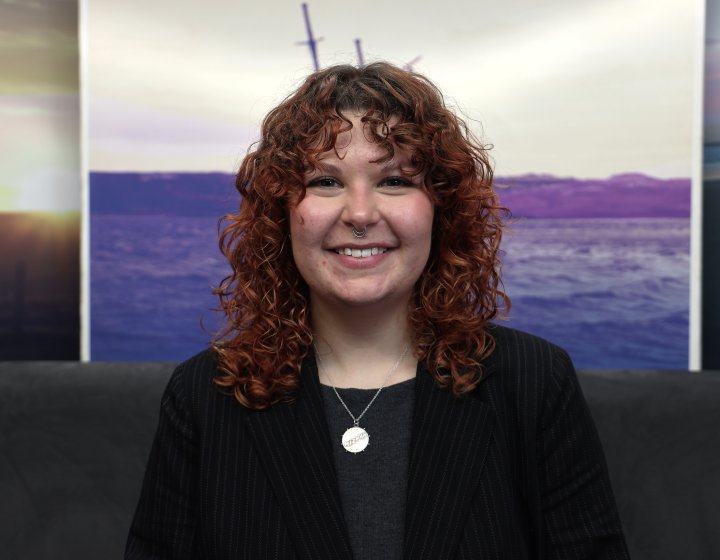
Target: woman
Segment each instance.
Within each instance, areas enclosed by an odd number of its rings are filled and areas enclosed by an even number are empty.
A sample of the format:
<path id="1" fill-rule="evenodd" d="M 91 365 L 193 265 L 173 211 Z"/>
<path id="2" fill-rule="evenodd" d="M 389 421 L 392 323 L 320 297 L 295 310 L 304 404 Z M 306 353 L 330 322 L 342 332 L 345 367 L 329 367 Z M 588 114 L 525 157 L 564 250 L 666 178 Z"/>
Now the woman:
<path id="1" fill-rule="evenodd" d="M 315 73 L 264 119 L 261 141 L 242 163 L 236 182 L 243 199 L 238 215 L 228 216 L 220 244 L 233 269 L 218 290 L 229 325 L 209 350 L 180 365 L 169 382 L 125 558 L 305 558 L 309 559 L 480 558 L 627 558 L 627 554 L 599 442 L 567 353 L 541 339 L 490 323 L 509 303 L 500 284 L 498 254 L 505 211 L 495 197 L 486 149 L 472 139 L 463 122 L 445 107 L 441 94 L 427 79 L 382 62 L 360 68 L 337 66 Z"/>

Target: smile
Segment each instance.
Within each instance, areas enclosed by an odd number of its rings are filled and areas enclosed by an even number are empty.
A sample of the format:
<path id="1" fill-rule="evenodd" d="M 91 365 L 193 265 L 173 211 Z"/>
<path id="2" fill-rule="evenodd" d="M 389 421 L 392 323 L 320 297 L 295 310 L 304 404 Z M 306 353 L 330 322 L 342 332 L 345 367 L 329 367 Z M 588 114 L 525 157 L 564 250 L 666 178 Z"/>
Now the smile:
<path id="1" fill-rule="evenodd" d="M 387 248 L 373 247 L 374 248 L 358 249 L 345 248 L 335 249 L 335 253 L 342 255 L 351 256 L 355 258 L 365 258 L 376 255 L 384 253 L 387 251 Z"/>

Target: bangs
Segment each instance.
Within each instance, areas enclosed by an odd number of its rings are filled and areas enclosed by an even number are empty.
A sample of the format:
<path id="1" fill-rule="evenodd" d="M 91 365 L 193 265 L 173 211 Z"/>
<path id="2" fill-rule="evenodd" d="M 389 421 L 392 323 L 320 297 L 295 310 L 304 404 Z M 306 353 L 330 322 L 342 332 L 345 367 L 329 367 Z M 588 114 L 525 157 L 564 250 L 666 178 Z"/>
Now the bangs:
<path id="1" fill-rule="evenodd" d="M 422 134 L 418 126 L 410 121 L 402 121 L 398 115 L 393 113 L 387 114 L 376 108 L 354 108 L 347 109 L 334 108 L 322 125 L 313 136 L 308 136 L 297 149 L 304 154 L 304 172 L 314 172 L 322 155 L 331 151 L 341 159 L 338 149 L 338 137 L 344 133 L 350 132 L 355 128 L 348 115 L 358 115 L 363 126 L 362 133 L 368 141 L 380 145 L 385 152 L 384 156 L 368 162 L 372 164 L 384 164 L 394 160 L 397 148 L 409 154 L 409 168 L 403 170 L 403 175 L 416 176 L 427 170 L 423 162 L 427 161 L 424 148 L 427 143 L 422 141 Z"/>

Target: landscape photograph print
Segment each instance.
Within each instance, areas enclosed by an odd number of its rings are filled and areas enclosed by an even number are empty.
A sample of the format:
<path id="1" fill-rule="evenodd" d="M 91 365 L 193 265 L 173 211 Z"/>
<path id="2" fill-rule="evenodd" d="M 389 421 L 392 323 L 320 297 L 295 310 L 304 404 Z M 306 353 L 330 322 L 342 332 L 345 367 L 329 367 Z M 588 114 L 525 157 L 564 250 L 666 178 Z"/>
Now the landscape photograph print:
<path id="1" fill-rule="evenodd" d="M 703 32 L 702 10 L 690 10 L 684 0 L 614 0 L 602 3 L 555 0 L 538 4 L 518 1 L 503 4 L 456 1 L 439 10 L 420 10 L 408 0 L 387 4 L 375 0 L 341 7 L 326 0 L 300 4 L 272 1 L 251 6 L 224 0 L 194 3 L 93 0 L 84 18 L 90 230 L 90 355 L 93 360 L 181 360 L 205 348 L 222 322 L 212 290 L 229 271 L 218 247 L 218 220 L 240 205 L 233 174 L 259 134 L 260 118 L 317 67 L 385 60 L 426 75 L 438 85 L 478 139 L 491 150 L 497 195 L 513 214 L 502 242 L 503 282 L 513 306 L 501 323 L 537 334 L 567 349 L 578 367 L 687 369 L 691 358 L 691 259 L 693 167 L 700 157 L 694 144 L 698 54 L 697 43 Z"/>

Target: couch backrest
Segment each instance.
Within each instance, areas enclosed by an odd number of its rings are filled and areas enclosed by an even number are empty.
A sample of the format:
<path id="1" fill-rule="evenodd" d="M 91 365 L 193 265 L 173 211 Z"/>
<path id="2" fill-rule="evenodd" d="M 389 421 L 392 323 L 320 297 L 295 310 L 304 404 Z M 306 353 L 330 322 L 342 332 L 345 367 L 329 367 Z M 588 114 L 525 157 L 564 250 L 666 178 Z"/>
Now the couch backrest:
<path id="1" fill-rule="evenodd" d="M 7 560 L 121 558 L 158 416 L 160 396 L 174 365 L 155 363 L 140 363 L 0 362 L 0 557 Z M 700 560 L 720 557 L 720 373 L 614 371 L 610 372 L 581 372 L 579 376 L 603 443 L 632 559 L 636 560 Z"/>

